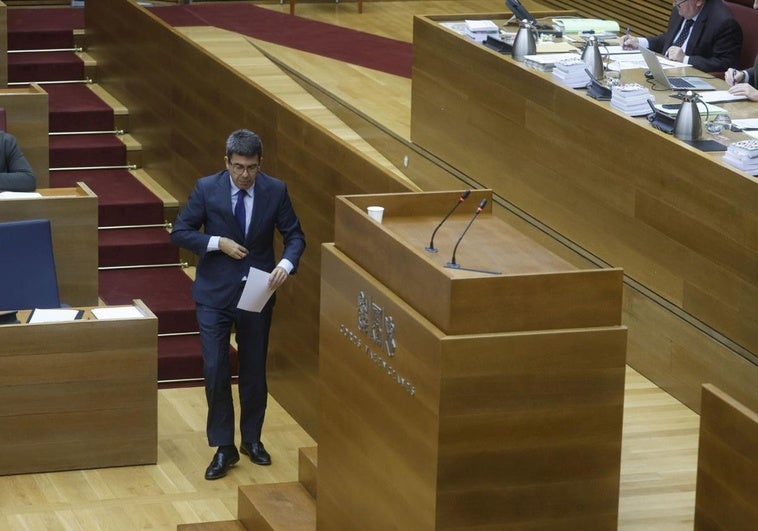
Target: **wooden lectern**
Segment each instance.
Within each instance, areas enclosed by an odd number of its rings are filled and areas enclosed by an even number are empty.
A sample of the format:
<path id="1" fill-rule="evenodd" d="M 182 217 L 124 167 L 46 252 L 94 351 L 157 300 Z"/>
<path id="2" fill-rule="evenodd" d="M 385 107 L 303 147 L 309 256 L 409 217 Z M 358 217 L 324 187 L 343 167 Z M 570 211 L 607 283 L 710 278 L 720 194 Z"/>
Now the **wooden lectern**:
<path id="1" fill-rule="evenodd" d="M 460 192 L 386 194 L 337 197 L 334 243 L 322 246 L 320 349 L 320 397 L 317 520 L 319 529 L 607 529 L 617 528 L 626 342 L 626 329 L 621 324 L 622 270 L 578 270 L 491 214 L 491 190 L 477 190 L 459 206 L 434 236 L 435 254 L 426 250 L 435 227 L 459 200 Z M 370 204 L 385 207 L 381 224 L 365 215 Z M 457 243 L 457 268 L 447 267 Z M 478 216 L 474 213 L 482 198 L 489 201 Z"/>

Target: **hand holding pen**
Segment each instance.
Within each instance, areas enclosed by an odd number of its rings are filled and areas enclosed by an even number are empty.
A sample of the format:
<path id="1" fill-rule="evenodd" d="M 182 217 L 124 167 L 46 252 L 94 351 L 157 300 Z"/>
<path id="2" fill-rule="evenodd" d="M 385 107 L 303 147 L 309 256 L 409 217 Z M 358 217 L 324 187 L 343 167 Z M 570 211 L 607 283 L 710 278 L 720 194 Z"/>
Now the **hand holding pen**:
<path id="1" fill-rule="evenodd" d="M 631 37 L 631 28 L 627 27 L 626 33 L 622 39 L 622 48 L 627 50 L 632 49 L 637 49 L 639 46 L 639 40 L 635 37 Z"/>
<path id="2" fill-rule="evenodd" d="M 743 81 L 744 77 L 744 72 L 740 71 L 733 68 L 729 68 L 725 73 L 725 80 L 731 87 Z"/>

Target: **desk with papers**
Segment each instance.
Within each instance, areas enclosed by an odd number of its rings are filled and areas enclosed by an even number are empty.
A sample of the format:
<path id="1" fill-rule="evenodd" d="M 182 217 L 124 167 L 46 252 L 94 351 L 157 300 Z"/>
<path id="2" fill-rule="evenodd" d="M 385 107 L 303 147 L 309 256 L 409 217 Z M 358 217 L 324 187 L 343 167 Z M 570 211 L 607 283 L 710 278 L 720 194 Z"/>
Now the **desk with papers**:
<path id="1" fill-rule="evenodd" d="M 758 266 L 758 180 L 722 162 L 723 153 L 706 153 L 652 127 L 645 117 L 632 117 L 611 108 L 610 102 L 591 99 L 584 89 L 571 89 L 554 80 L 550 73 L 537 71 L 440 26 L 465 15 L 415 17 L 414 22 L 414 59 L 412 85 L 411 140 L 463 173 L 479 186 L 491 189 L 518 210 L 557 234 L 555 246 L 575 250 L 575 261 L 587 260 L 599 266 L 623 267 L 626 277 L 624 322 L 629 328 L 628 363 L 695 410 L 699 409 L 701 383 L 710 381 L 753 408 L 758 406 Z M 758 102 L 719 103 L 729 110 L 733 119 L 758 114 Z M 744 133 L 722 132 L 708 137 L 727 144 L 747 137 Z M 643 69 L 624 71 L 624 81 L 635 81 L 648 88 Z M 678 103 L 668 93 L 651 90 L 658 102 Z M 725 82 L 713 79 L 713 84 L 725 90 Z"/>
<path id="2" fill-rule="evenodd" d="M 0 475 L 31 473 L 156 463 L 157 457 L 157 318 L 141 301 L 135 300 L 133 305 L 39 311 L 40 322 L 28 323 L 32 309 L 17 312 L 18 323 L 0 326 L 0 464 Z"/>

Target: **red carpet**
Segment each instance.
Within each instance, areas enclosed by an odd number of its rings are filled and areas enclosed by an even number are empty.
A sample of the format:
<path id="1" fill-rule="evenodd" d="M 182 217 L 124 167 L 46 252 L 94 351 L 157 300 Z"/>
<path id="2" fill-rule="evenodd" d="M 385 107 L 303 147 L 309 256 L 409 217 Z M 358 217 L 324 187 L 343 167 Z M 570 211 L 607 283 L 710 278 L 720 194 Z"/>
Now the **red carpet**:
<path id="1" fill-rule="evenodd" d="M 52 84 L 44 86 L 49 98 L 49 127 L 51 132 L 98 131 L 112 131 L 114 127 L 114 121 L 113 110 L 106 104 L 85 84 Z"/>
<path id="2" fill-rule="evenodd" d="M 99 266 L 104 267 L 120 266 L 138 264 L 142 265 L 175 264 L 179 262 L 179 252 L 177 247 L 168 241 L 166 228 L 141 228 L 139 229 L 122 229 L 100 230 L 98 234 Z"/>
<path id="3" fill-rule="evenodd" d="M 276 12 L 249 4 L 224 3 L 181 6 L 152 7 L 151 12 L 173 26 L 197 26 L 210 25 L 262 40 L 396 75 L 411 78 L 412 44 L 295 16 Z"/>
<path id="4" fill-rule="evenodd" d="M 164 222 L 163 206 L 162 202 L 130 173 L 126 170 L 92 170 L 88 171 L 58 171 L 50 173 L 50 187 L 73 187 L 78 182 L 83 182 L 89 186 L 98 197 L 99 217 L 98 226 L 116 226 L 131 225 L 136 223 L 145 224 L 156 224 Z"/>
<path id="5" fill-rule="evenodd" d="M 71 48 L 74 43 L 73 29 L 85 28 L 84 9 L 69 9 L 51 8 L 42 10 L 34 8 L 13 8 L 7 10 L 8 50 Z"/>
<path id="6" fill-rule="evenodd" d="M 25 54 L 8 54 L 8 82 L 26 83 L 38 81 L 61 81 L 84 80 L 84 65 L 81 59 L 73 52 L 40 52 Z"/>
<path id="7" fill-rule="evenodd" d="M 130 304 L 134 298 L 142 299 L 145 303 L 159 318 L 159 333 L 169 333 L 197 331 L 198 327 L 195 315 L 195 305 L 189 296 L 192 281 L 181 268 L 145 268 L 133 270 L 111 270 L 101 271 L 99 275 L 100 296 L 108 305 Z"/>
<path id="8" fill-rule="evenodd" d="M 126 147 L 116 135 L 67 135 L 65 136 L 52 136 L 49 143 L 50 153 L 50 168 L 88 167 L 97 166 L 117 166 L 126 164 Z"/>

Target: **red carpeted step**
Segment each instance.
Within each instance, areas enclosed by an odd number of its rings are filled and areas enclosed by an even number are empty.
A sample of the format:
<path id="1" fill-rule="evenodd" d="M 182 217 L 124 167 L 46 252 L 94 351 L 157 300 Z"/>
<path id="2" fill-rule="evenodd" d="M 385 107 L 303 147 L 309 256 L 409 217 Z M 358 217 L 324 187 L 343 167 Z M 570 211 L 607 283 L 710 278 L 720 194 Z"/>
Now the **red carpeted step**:
<path id="1" fill-rule="evenodd" d="M 180 267 L 164 267 L 162 268 L 145 268 L 122 270 L 108 270 L 99 272 L 99 295 L 107 305 L 131 304 L 134 299 L 141 299 L 159 319 L 159 333 L 169 333 L 197 331 L 198 326 L 195 314 L 195 304 L 191 297 L 190 290 L 192 281 Z"/>
<path id="2" fill-rule="evenodd" d="M 9 27 L 8 38 L 8 50 L 15 50 L 69 49 L 74 47 L 74 36 L 71 29 L 52 29 L 41 33 L 36 30 L 29 30 L 21 29 L 11 30 Z M 9 22 L 13 18 L 9 15 Z M 15 10 L 8 10 L 12 13 Z"/>
<path id="3" fill-rule="evenodd" d="M 98 197 L 99 226 L 110 226 L 158 224 L 165 222 L 163 202 L 147 188 L 127 170 L 88 170 L 86 171 L 56 171 L 50 172 L 50 186 L 55 188 L 75 186 L 77 182 L 85 182 Z"/>
<path id="4" fill-rule="evenodd" d="M 203 378 L 203 364 L 200 343 L 198 334 L 188 336 L 158 337 L 158 381 Z"/>
<path id="5" fill-rule="evenodd" d="M 45 84 L 45 89 L 49 96 L 49 128 L 51 132 L 98 131 L 112 131 L 114 127 L 114 118 L 113 109 L 91 90 L 87 84 L 76 83 L 78 84 Z"/>
<path id="6" fill-rule="evenodd" d="M 81 135 L 51 136 L 49 143 L 49 163 L 51 168 L 90 167 L 97 166 L 122 166 L 126 164 L 126 146 L 116 135 Z"/>
<path id="7" fill-rule="evenodd" d="M 64 81 L 73 80 L 83 80 L 85 76 L 84 63 L 74 52 L 41 52 L 35 53 L 8 54 L 8 82 L 15 82 Z"/>
<path id="8" fill-rule="evenodd" d="M 99 249 L 99 267 L 106 267 L 132 265 L 178 264 L 179 260 L 179 252 L 178 247 L 169 241 L 169 234 L 167 230 L 162 228 L 136 228 L 132 229 L 122 229 L 102 230 L 98 231 Z"/>
<path id="9" fill-rule="evenodd" d="M 73 30 L 85 28 L 84 9 L 58 8 L 13 8 L 7 10 L 8 50 L 72 48 L 74 44 Z"/>
<path id="10" fill-rule="evenodd" d="M 85 29 L 84 9 L 67 7 L 63 8 L 58 7 L 42 8 L 38 7 L 28 8 L 18 8 L 14 7 L 7 10 L 7 29 L 9 34 L 21 31 L 28 32 L 37 32 L 41 34 L 62 30 Z"/>
<path id="11" fill-rule="evenodd" d="M 203 378 L 203 363 L 199 335 L 158 337 L 158 381 Z M 238 375 L 238 359 L 237 352 L 233 347 L 230 351 L 230 361 L 233 375 Z"/>

